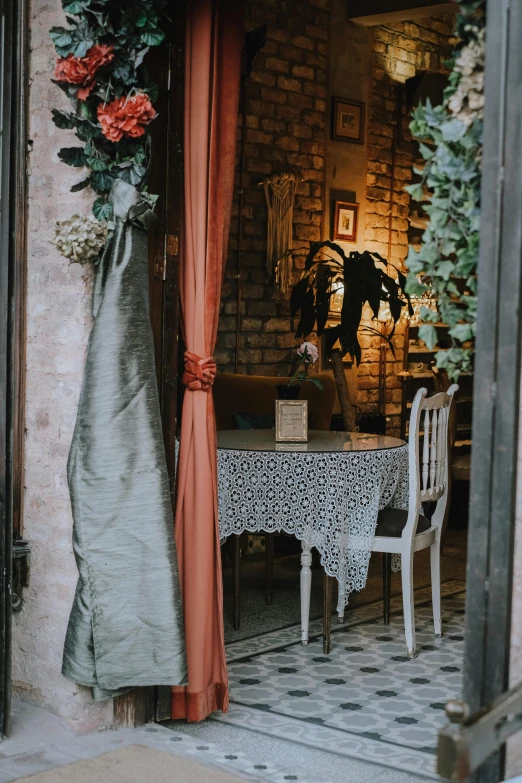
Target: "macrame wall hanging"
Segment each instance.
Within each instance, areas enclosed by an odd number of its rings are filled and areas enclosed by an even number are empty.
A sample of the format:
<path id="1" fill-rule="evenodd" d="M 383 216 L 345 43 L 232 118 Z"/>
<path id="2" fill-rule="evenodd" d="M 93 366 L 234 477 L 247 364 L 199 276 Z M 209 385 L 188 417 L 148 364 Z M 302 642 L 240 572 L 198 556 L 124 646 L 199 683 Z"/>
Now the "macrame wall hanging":
<path id="1" fill-rule="evenodd" d="M 292 286 L 292 257 L 293 225 L 293 208 L 297 189 L 303 178 L 300 174 L 284 173 L 264 178 L 260 184 L 263 185 L 267 204 L 268 216 L 267 259 L 267 272 L 269 280 L 274 279 L 277 289 L 285 296 L 289 293 Z"/>

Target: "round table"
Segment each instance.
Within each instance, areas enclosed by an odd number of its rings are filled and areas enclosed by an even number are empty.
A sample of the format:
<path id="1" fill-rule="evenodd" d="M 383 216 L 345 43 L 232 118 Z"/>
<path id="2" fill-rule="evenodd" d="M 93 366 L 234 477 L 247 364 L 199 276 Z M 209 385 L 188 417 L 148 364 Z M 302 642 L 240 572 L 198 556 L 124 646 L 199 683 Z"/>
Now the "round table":
<path id="1" fill-rule="evenodd" d="M 310 431 L 307 443 L 276 443 L 274 430 L 226 430 L 217 433 L 218 451 L 218 500 L 220 537 L 247 532 L 287 532 L 301 540 L 303 549 L 301 563 L 302 639 L 306 642 L 308 631 L 309 596 L 311 581 L 311 547 L 316 547 L 321 555 L 321 562 L 327 574 L 336 578 L 339 584 L 338 612 L 342 613 L 351 592 L 362 589 L 365 585 L 379 510 L 389 505 L 399 508 L 408 508 L 408 450 L 404 441 L 392 437 L 360 433 Z"/>

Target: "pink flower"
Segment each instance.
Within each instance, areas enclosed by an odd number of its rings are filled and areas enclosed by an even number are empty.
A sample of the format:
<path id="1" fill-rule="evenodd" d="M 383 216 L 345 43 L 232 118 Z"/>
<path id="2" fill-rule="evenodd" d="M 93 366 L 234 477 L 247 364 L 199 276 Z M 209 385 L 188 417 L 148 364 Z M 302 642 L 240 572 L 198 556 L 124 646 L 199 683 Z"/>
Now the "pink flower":
<path id="1" fill-rule="evenodd" d="M 72 84 L 79 85 L 77 96 L 79 100 L 86 100 L 95 85 L 95 74 L 99 68 L 109 63 L 114 59 L 113 46 L 100 45 L 96 44 L 87 51 L 85 57 L 77 58 L 70 54 L 65 58 L 60 58 L 57 60 L 54 77 L 57 81 Z"/>
<path id="2" fill-rule="evenodd" d="M 315 345 L 310 342 L 304 342 L 297 350 L 298 355 L 305 358 L 305 362 L 311 364 L 315 364 L 319 357 L 319 353 L 318 349 Z"/>
<path id="3" fill-rule="evenodd" d="M 142 92 L 131 97 L 124 96 L 117 98 L 107 105 L 99 104 L 97 110 L 98 119 L 105 137 L 114 142 L 118 142 L 124 137 L 137 138 L 145 134 L 145 128 L 157 115 L 148 96 Z"/>

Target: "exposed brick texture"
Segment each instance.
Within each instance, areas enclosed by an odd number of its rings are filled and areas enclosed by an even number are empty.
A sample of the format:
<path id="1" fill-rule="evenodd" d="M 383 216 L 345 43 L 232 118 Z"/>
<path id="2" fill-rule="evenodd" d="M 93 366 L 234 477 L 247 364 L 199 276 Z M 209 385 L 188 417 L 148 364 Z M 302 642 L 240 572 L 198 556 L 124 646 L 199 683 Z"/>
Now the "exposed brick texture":
<path id="1" fill-rule="evenodd" d="M 329 11 L 329 0 L 286 0 L 277 3 L 272 0 L 245 0 L 246 29 L 252 29 L 264 23 L 268 25 L 267 44 L 257 57 L 247 86 L 241 281 L 242 296 L 239 365 L 240 373 L 285 375 L 290 372 L 297 343 L 287 301 L 277 297 L 267 279 L 266 264 L 267 213 L 264 192 L 256 183 L 266 175 L 285 172 L 301 173 L 305 179 L 298 189 L 294 211 L 295 274 L 302 268 L 311 241 L 321 239 L 324 210 L 325 134 L 327 118 Z M 233 371 L 235 359 L 236 299 L 236 272 L 239 221 L 237 189 L 239 185 L 239 153 L 242 119 L 240 115 L 236 187 L 218 340 L 215 355 L 220 371 Z"/>
<path id="2" fill-rule="evenodd" d="M 282 12 L 272 0 L 246 1 L 246 29 L 268 23 L 268 41 L 256 60 L 247 91 L 241 282 L 242 287 L 239 371 L 250 374 L 287 374 L 290 370 L 296 343 L 287 301 L 277 297 L 268 281 L 265 265 L 267 220 L 264 193 L 257 183 L 263 176 L 284 171 L 301 172 L 306 180 L 299 189 L 294 212 L 294 274 L 302 268 L 309 243 L 323 236 L 324 205 L 325 140 L 328 118 L 328 54 L 329 0 L 287 1 Z M 408 225 L 409 197 L 403 188 L 411 180 L 414 146 L 409 131 L 402 84 L 419 70 L 444 72 L 444 60 L 450 55 L 454 17 L 442 17 L 373 28 L 367 124 L 367 182 L 365 223 L 362 227 L 365 247 L 379 252 L 395 265 L 402 266 L 408 251 Z M 239 217 L 236 193 L 216 355 L 220 371 L 234 370 L 236 335 L 236 267 Z M 359 369 L 357 404 L 360 412 L 375 412 L 378 404 L 379 337 L 362 333 L 363 360 Z M 403 327 L 397 327 L 395 358 L 388 350 L 386 405 L 390 433 L 399 433 L 401 389 L 396 374 L 402 365 Z M 399 117 L 400 131 L 392 177 L 392 142 L 395 118 Z M 390 236 L 390 205 L 392 200 L 392 219 Z M 366 312 L 365 323 L 371 323 Z"/>
<path id="3" fill-rule="evenodd" d="M 403 83 L 421 70 L 446 73 L 444 62 L 451 54 L 451 38 L 454 27 L 454 16 L 449 15 L 373 28 L 368 116 L 366 215 L 364 230 L 365 247 L 380 254 L 397 267 L 401 268 L 408 253 L 408 219 L 410 198 L 404 189 L 411 179 L 416 147 L 409 130 L 410 115 L 407 108 Z M 394 336 L 395 358 L 389 350 L 387 358 L 386 413 L 390 419 L 387 432 L 398 435 L 400 428 L 401 387 L 396 373 L 402 368 L 403 356 L 404 328 L 400 323 Z M 375 365 L 375 353 L 379 346 L 379 337 L 364 336 L 363 340 L 364 350 L 359 372 L 357 403 L 361 411 L 373 412 L 378 401 L 378 369 Z M 398 123 L 394 159 L 392 150 L 394 131 L 394 123 Z M 390 208 L 392 218 L 390 231 Z"/>

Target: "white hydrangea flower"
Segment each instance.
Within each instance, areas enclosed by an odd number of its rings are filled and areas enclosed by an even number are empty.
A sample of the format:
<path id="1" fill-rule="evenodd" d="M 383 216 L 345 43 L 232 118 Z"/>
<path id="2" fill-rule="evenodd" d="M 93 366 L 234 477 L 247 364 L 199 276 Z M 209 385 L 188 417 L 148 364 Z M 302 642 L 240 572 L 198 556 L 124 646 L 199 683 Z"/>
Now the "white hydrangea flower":
<path id="1" fill-rule="evenodd" d="M 461 52 L 455 63 L 455 69 L 461 76 L 456 92 L 452 95 L 448 103 L 449 110 L 468 127 L 472 125 L 475 119 L 482 119 L 484 112 L 484 79 L 485 57 L 485 29 L 482 29 L 475 40 L 471 41 Z"/>
<path id="2" fill-rule="evenodd" d="M 107 239 L 108 227 L 91 216 L 74 214 L 69 219 L 56 222 L 55 234 L 52 241 L 59 252 L 73 263 L 84 265 L 90 262 L 96 261 Z"/>

